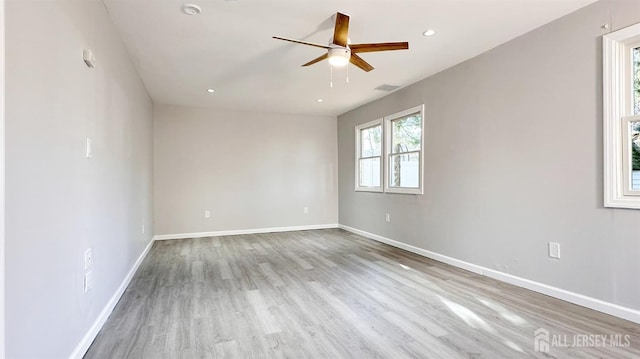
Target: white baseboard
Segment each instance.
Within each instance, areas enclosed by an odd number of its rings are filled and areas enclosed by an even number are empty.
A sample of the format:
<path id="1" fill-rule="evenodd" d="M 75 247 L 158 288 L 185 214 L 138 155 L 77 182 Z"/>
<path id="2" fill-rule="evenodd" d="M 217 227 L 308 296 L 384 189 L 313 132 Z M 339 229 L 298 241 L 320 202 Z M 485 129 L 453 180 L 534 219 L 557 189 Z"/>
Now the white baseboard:
<path id="1" fill-rule="evenodd" d="M 224 236 L 250 234 L 280 232 L 296 231 L 320 229 L 338 228 L 338 224 L 321 224 L 317 225 L 294 226 L 286 227 L 280 227 L 262 228 L 239 230 L 227 230 L 223 231 L 201 232 L 187 233 L 171 234 L 155 235 L 153 240 L 168 240 L 175 239 L 198 238 L 207 237 Z"/>
<path id="2" fill-rule="evenodd" d="M 540 293 L 575 304 L 624 319 L 640 324 L 640 311 L 576 293 L 502 272 L 463 261 L 420 248 L 348 226 L 340 224 L 339 228 L 398 248 L 457 267 L 504 282 Z"/>
<path id="3" fill-rule="evenodd" d="M 153 240 L 151 240 L 136 261 L 114 294 L 103 309 L 94 322 L 70 356 L 69 359 L 81 359 L 86 353 L 93 341 L 96 337 L 123 294 L 130 283 L 140 265 L 152 247 Z"/>

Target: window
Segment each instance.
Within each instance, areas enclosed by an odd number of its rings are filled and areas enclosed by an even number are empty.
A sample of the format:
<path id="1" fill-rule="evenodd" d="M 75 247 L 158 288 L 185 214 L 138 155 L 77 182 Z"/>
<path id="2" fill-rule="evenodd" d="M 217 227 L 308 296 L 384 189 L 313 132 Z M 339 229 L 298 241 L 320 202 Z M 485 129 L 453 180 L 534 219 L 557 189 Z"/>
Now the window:
<path id="1" fill-rule="evenodd" d="M 356 127 L 356 184 L 355 189 L 358 191 L 367 191 L 382 192 L 382 178 L 381 174 L 382 166 L 382 120 L 377 120 Z"/>
<path id="2" fill-rule="evenodd" d="M 623 194 L 629 196 L 640 196 L 640 116 L 625 116 L 622 121 L 622 147 L 624 151 L 622 155 L 623 163 Z"/>
<path id="3" fill-rule="evenodd" d="M 356 147 L 355 190 L 379 192 L 385 191 L 391 193 L 422 194 L 423 190 L 422 162 L 423 140 L 423 105 L 402 112 L 387 116 L 381 119 L 360 125 L 355 127 Z"/>
<path id="4" fill-rule="evenodd" d="M 422 127 L 422 106 L 419 106 L 390 116 L 385 117 L 385 149 L 386 159 L 385 163 L 386 173 L 385 192 L 422 194 Z"/>
<path id="5" fill-rule="evenodd" d="M 604 167 L 604 203 L 606 207 L 635 208 L 640 208 L 640 23 L 603 36 L 603 83 Z"/>

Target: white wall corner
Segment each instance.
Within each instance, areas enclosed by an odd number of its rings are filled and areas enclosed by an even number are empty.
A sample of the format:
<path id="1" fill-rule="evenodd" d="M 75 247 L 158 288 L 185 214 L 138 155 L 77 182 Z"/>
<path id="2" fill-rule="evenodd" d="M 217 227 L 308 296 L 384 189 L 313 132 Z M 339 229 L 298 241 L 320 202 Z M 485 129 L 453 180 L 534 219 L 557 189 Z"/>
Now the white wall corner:
<path id="1" fill-rule="evenodd" d="M 362 236 L 383 243 L 441 262 L 485 276 L 510 284 L 527 289 L 594 310 L 640 324 L 640 311 L 615 304 L 541 283 L 463 261 L 423 249 L 381 236 L 348 226 L 340 224 L 339 228 Z"/>
<path id="2" fill-rule="evenodd" d="M 5 192 L 4 194 L 5 186 L 5 1 L 1 1 L 0 4 L 0 359 L 4 359 L 6 354 L 5 351 Z"/>

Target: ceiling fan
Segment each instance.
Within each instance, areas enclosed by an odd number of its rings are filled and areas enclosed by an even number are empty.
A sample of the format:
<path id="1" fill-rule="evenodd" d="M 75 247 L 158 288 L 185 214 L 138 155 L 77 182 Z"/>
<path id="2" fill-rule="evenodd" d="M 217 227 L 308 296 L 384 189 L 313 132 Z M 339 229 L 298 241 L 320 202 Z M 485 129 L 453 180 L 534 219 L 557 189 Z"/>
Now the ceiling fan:
<path id="1" fill-rule="evenodd" d="M 323 60 L 328 59 L 329 63 L 334 66 L 345 66 L 349 62 L 367 72 L 375 69 L 356 53 L 385 51 L 409 49 L 408 42 L 373 43 L 359 44 L 349 44 L 348 41 L 349 16 L 338 12 L 335 19 L 335 24 L 333 37 L 330 45 L 323 45 L 273 36 L 274 40 L 275 39 L 327 49 L 326 53 L 302 65 L 303 66 L 310 66 Z"/>

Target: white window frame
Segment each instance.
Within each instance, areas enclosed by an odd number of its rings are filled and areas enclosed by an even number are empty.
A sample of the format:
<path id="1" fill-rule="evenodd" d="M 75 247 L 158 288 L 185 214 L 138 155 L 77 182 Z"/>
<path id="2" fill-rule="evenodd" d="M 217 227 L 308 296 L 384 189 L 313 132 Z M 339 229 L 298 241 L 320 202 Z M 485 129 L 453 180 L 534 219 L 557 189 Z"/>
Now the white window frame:
<path id="1" fill-rule="evenodd" d="M 424 159 L 424 125 L 425 121 L 424 110 L 424 104 L 384 117 L 384 126 L 383 130 L 384 142 L 384 190 L 389 193 L 412 194 L 423 195 Z M 392 149 L 392 132 L 391 123 L 395 120 L 415 113 L 420 113 L 421 119 L 421 137 L 420 148 L 417 152 L 419 153 L 418 178 L 419 183 L 418 188 L 398 187 L 394 187 L 390 186 L 391 167 L 388 165 L 391 163 Z"/>
<path id="2" fill-rule="evenodd" d="M 640 41 L 640 24 L 636 24 L 608 34 L 603 36 L 603 114 L 604 186 L 604 207 L 640 209 L 640 195 L 630 190 L 629 156 L 625 152 L 629 150 L 629 141 L 623 137 L 628 132 L 623 126 L 627 126 L 633 114 L 633 86 L 631 82 L 631 57 L 630 49 Z"/>
<path id="3" fill-rule="evenodd" d="M 640 116 L 636 115 L 634 116 L 624 116 L 622 120 L 622 158 L 623 162 L 622 166 L 623 182 L 623 192 L 625 196 L 640 196 L 640 190 L 632 190 L 632 174 L 631 137 L 629 131 L 631 122 L 640 122 Z"/>
<path id="4" fill-rule="evenodd" d="M 385 137 L 384 133 L 383 118 L 379 119 L 362 124 L 355 127 L 355 141 L 356 145 L 355 158 L 355 191 L 374 192 L 383 192 L 383 175 L 384 153 L 384 145 Z M 364 157 L 361 157 L 361 130 L 362 130 L 376 126 L 380 126 L 382 134 L 381 137 L 381 151 L 380 156 Z M 360 186 L 360 160 L 366 158 L 374 158 L 379 157 L 380 159 L 380 167 L 379 180 L 380 186 Z"/>

